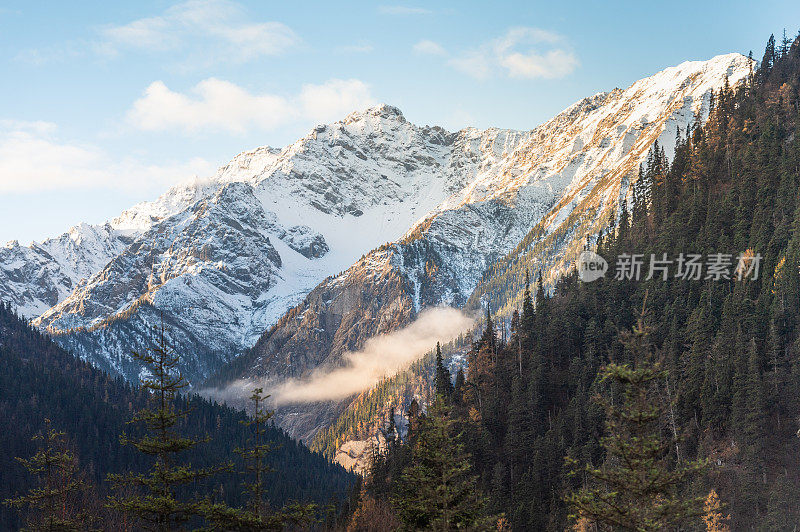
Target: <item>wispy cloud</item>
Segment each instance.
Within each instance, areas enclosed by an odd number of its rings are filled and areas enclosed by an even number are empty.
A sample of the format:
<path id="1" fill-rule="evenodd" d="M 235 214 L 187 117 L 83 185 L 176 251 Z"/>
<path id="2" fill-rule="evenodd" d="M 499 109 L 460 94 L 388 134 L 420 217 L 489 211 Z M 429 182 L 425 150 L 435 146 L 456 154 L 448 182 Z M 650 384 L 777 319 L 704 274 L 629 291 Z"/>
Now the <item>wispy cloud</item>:
<path id="1" fill-rule="evenodd" d="M 209 78 L 199 83 L 187 93 L 176 92 L 170 89 L 161 81 L 152 82 L 128 113 L 128 121 L 139 129 L 154 131 L 163 130 L 177 130 L 189 133 L 204 131 L 226 131 L 237 135 L 253 129 L 270 130 L 295 122 L 325 122 L 341 118 L 349 112 L 365 108 L 375 103 L 368 85 L 357 79 L 342 80 L 333 79 L 319 85 L 311 84 L 304 85 L 298 94 L 290 97 L 267 93 L 255 94 L 233 83 L 215 78 Z"/>
<path id="2" fill-rule="evenodd" d="M 171 6 L 159 15 L 141 18 L 122 24 L 110 24 L 97 28 L 95 37 L 79 41 L 72 41 L 56 46 L 23 50 L 16 56 L 17 60 L 40 64 L 64 59 L 78 55 L 93 54 L 106 58 L 116 57 L 125 52 L 137 51 L 151 53 L 169 54 L 184 67 L 207 66 L 222 62 L 244 63 L 261 57 L 280 55 L 298 45 L 302 41 L 291 28 L 279 22 L 271 21 L 254 21 L 249 13 L 239 4 L 228 0 L 191 0 Z"/>
<path id="3" fill-rule="evenodd" d="M 210 175 L 214 170 L 214 165 L 201 158 L 161 165 L 153 165 L 131 158 L 116 160 L 96 145 L 66 140 L 59 138 L 56 124 L 48 122 L 29 122 L 10 120 L 0 120 L 0 192 L 34 192 L 48 190 L 82 189 L 95 188 L 147 191 L 157 192 L 170 185 L 190 177 Z"/>
<path id="4" fill-rule="evenodd" d="M 402 329 L 370 338 L 360 351 L 343 354 L 344 364 L 335 368 L 317 368 L 307 379 L 291 379 L 277 385 L 273 382 L 258 382 L 254 379 L 238 380 L 223 389 L 205 389 L 200 393 L 222 400 L 236 400 L 249 395 L 253 387 L 262 386 L 267 389 L 276 405 L 337 400 L 356 394 L 373 386 L 383 378 L 396 374 L 433 349 L 437 341 L 449 342 L 471 327 L 473 320 L 460 311 L 452 308 L 441 307 L 424 310 L 414 322 Z"/>
<path id="5" fill-rule="evenodd" d="M 529 27 L 517 27 L 510 29 L 503 35 L 482 44 L 475 48 L 450 53 L 438 43 L 428 40 L 421 40 L 413 46 L 416 53 L 448 57 L 447 64 L 453 68 L 476 79 L 486 79 L 493 75 L 503 75 L 513 78 L 533 79 L 537 78 L 550 79 L 560 78 L 569 75 L 579 66 L 579 61 L 566 40 L 562 35 L 551 31 Z"/>
<path id="6" fill-rule="evenodd" d="M 447 51 L 438 43 L 434 41 L 430 40 L 419 40 L 413 47 L 414 52 L 424 55 L 443 56 L 447 56 Z"/>
<path id="7" fill-rule="evenodd" d="M 250 20 L 247 13 L 239 4 L 226 0 L 191 0 L 168 8 L 162 15 L 138 19 L 123 25 L 107 26 L 99 31 L 103 39 L 99 48 L 107 53 L 116 53 L 123 49 L 142 49 L 156 52 L 181 49 L 189 46 L 205 55 L 211 53 L 211 59 L 238 62 L 244 62 L 263 56 L 279 55 L 299 43 L 300 39 L 289 27 L 279 22 L 257 22 Z M 204 43 L 198 51 L 197 42 Z"/>
<path id="8" fill-rule="evenodd" d="M 378 7 L 379 13 L 390 15 L 425 15 L 430 14 L 433 12 L 426 8 L 416 6 L 402 5 L 383 5 Z"/>

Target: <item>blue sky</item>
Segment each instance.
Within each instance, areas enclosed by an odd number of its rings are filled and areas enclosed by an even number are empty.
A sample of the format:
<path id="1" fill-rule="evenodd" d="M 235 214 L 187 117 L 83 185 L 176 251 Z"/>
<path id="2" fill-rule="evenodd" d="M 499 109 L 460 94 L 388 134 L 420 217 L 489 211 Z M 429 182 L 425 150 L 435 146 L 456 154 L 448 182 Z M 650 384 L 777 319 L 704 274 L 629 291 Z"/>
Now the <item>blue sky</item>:
<path id="1" fill-rule="evenodd" d="M 466 126 L 530 129 L 584 96 L 621 86 L 688 59 L 706 59 L 721 53 L 753 51 L 759 59 L 769 33 L 796 35 L 800 24 L 800 2 L 518 2 L 364 3 L 230 1 L 40 2 L 5 0 L 0 6 L 0 240 L 16 239 L 23 243 L 59 234 L 77 222 L 98 223 L 194 174 L 207 175 L 241 151 L 263 145 L 284 146 L 304 134 L 317 123 L 332 121 L 355 109 L 382 101 L 398 106 L 410 121 L 456 129 Z"/>

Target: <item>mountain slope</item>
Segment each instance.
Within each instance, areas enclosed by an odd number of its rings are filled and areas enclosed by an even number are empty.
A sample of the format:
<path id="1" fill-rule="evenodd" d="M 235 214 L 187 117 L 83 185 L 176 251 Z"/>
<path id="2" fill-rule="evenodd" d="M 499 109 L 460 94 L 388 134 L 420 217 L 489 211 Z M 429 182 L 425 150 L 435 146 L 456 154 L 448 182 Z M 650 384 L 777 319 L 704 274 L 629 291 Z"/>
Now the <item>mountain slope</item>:
<path id="1" fill-rule="evenodd" d="M 542 269 L 546 278 L 552 279 L 565 269 L 581 246 L 585 234 L 595 234 L 613 219 L 632 179 L 656 139 L 671 153 L 678 132 L 708 117 L 711 90 L 739 82 L 750 74 L 751 62 L 737 53 L 702 62 L 688 62 L 639 81 L 627 89 L 603 93 L 583 100 L 531 132 L 514 150 L 506 154 L 491 175 L 480 176 L 413 226 L 396 242 L 374 250 L 342 274 L 325 280 L 260 339 L 256 346 L 208 382 L 217 387 L 238 378 L 279 379 L 305 376 L 318 367 L 336 367 L 345 351 L 360 348 L 369 337 L 402 327 L 412 321 L 421 308 L 441 304 L 464 306 L 486 270 L 497 259 L 518 248 L 539 252 L 529 258 L 531 269 Z M 294 436 L 309 438 L 330 420 L 318 414 L 331 409 L 314 404 L 279 408 L 279 417 Z"/>
<path id="2" fill-rule="evenodd" d="M 624 255 L 642 254 L 644 275 L 633 280 L 615 279 L 613 274 L 591 283 L 579 282 L 575 269 L 560 279 L 549 297 L 541 293 L 535 306 L 527 304 L 506 342 L 487 329 L 466 358 L 470 361 L 462 394 L 456 393 L 447 416 L 463 430 L 462 441 L 482 492 L 515 530 L 562 530 L 581 527 L 570 514 L 586 515 L 585 528 L 616 529 L 622 520 L 626 529 L 647 529 L 663 517 L 664 502 L 672 499 L 687 509 L 714 490 L 724 505 L 724 519 L 731 530 L 792 530 L 800 523 L 800 441 L 797 436 L 800 407 L 800 243 L 800 39 L 776 49 L 771 37 L 760 69 L 743 90 L 717 92 L 712 117 L 681 142 L 668 166 L 659 155 L 646 166 L 629 214 L 597 244 L 596 251 L 613 265 Z M 394 495 L 405 486 L 397 480 L 420 463 L 409 447 L 397 446 L 370 478 L 372 493 Z M 680 511 L 658 524 L 657 529 L 707 529 L 698 514 Z M 682 276 L 676 258 L 687 253 L 702 253 L 703 276 Z M 672 260 L 667 278 L 644 279 L 650 256 L 663 257 Z M 657 478 L 655 490 L 632 501 L 627 496 L 640 478 Z M 722 253 L 732 258 L 731 275 L 716 276 L 712 265 Z M 754 271 L 742 276 L 734 274 L 740 252 Z M 707 460 L 707 466 L 694 471 L 681 469 L 694 460 Z M 419 432 L 414 447 L 423 448 L 432 442 Z M 624 368 L 614 379 L 607 370 L 610 362 Z M 382 496 L 399 513 L 409 499 L 397 503 Z"/>
<path id="3" fill-rule="evenodd" d="M 178 187 L 158 200 L 178 207 L 161 217 L 150 217 L 149 224 L 139 224 L 128 246 L 68 296 L 36 318 L 36 324 L 54 334 L 59 342 L 83 357 L 133 379 L 138 374 L 127 353 L 147 339 L 147 325 L 161 312 L 168 316 L 176 340 L 196 356 L 187 362 L 186 372 L 194 382 L 254 343 L 258 336 L 325 277 L 345 269 L 366 252 L 384 242 L 398 239 L 414 222 L 453 195 L 459 196 L 476 177 L 494 175 L 500 156 L 513 148 L 526 135 L 502 130 L 447 132 L 437 127 L 417 127 L 407 122 L 396 108 L 380 106 L 328 126 L 320 126 L 293 145 L 280 151 L 264 148 L 242 154 L 202 185 Z"/>

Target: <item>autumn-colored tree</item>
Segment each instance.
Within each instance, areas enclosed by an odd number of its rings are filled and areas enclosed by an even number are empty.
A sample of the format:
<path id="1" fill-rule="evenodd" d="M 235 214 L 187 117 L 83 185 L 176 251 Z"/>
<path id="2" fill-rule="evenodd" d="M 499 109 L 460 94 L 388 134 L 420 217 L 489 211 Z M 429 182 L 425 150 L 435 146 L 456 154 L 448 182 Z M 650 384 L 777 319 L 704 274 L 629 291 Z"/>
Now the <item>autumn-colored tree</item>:
<path id="1" fill-rule="evenodd" d="M 401 524 L 394 510 L 386 500 L 375 498 L 362 488 L 358 505 L 347 527 L 347 532 L 383 532 L 400 528 Z"/>
<path id="2" fill-rule="evenodd" d="M 722 512 L 722 504 L 715 490 L 713 488 L 706 498 L 704 504 L 704 513 L 702 518 L 706 528 L 707 532 L 729 532 L 730 530 L 726 522 L 730 519 L 730 516 L 724 516 Z"/>

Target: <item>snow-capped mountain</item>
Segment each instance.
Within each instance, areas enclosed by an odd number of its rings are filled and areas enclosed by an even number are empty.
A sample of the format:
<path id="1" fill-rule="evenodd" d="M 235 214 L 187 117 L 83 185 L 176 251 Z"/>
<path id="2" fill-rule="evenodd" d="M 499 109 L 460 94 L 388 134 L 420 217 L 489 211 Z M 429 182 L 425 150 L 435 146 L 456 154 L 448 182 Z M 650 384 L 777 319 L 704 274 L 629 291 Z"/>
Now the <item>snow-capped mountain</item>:
<path id="1" fill-rule="evenodd" d="M 85 280 L 66 278 L 77 288 L 38 316 L 35 322 L 55 334 L 62 343 L 82 355 L 133 379 L 138 372 L 127 353 L 147 344 L 148 326 L 163 314 L 172 327 L 173 340 L 189 354 L 186 371 L 196 380 L 254 343 L 257 337 L 326 277 L 343 270 L 381 243 L 398 239 L 416 221 L 482 174 L 491 173 L 501 155 L 511 149 L 525 134 L 500 130 L 448 132 L 436 127 L 419 127 L 408 123 L 397 109 L 383 105 L 327 126 L 319 126 L 307 136 L 281 151 L 264 148 L 241 154 L 209 180 L 180 185 L 154 202 L 138 206 L 104 227 L 106 241 L 121 233 L 127 241 Z"/>
<path id="2" fill-rule="evenodd" d="M 704 62 L 689 62 L 639 81 L 628 88 L 586 98 L 523 137 L 488 173 L 477 177 L 410 228 L 400 240 L 374 250 L 342 274 L 325 280 L 260 339 L 256 346 L 208 382 L 215 387 L 242 377 L 278 380 L 288 377 L 301 377 L 320 366 L 337 366 L 344 352 L 360 348 L 367 338 L 402 327 L 410 322 L 421 308 L 443 303 L 460 306 L 467 301 L 494 260 L 516 249 L 534 250 L 531 267 L 540 269 L 551 279 L 566 268 L 588 234 L 596 234 L 614 216 L 639 165 L 657 138 L 671 156 L 679 129 L 685 134 L 689 126 L 708 117 L 711 90 L 739 82 L 750 73 L 750 60 L 734 53 Z M 307 439 L 330 420 L 319 414 L 331 410 L 315 404 L 279 408 L 278 419 L 293 435 Z"/>
<path id="3" fill-rule="evenodd" d="M 457 132 L 409 123 L 396 108 L 383 105 L 316 129 L 285 149 L 261 148 L 238 155 L 212 177 L 175 186 L 155 201 L 137 205 L 105 225 L 79 225 L 60 237 L 25 247 L 13 242 L 0 250 L 0 294 L 72 351 L 133 379 L 139 372 L 127 353 L 147 346 L 149 329 L 163 314 L 186 361 L 187 373 L 195 383 L 250 346 L 291 308 L 303 302 L 310 293 L 390 270 L 407 287 L 410 317 L 423 306 L 440 303 L 464 304 L 490 262 L 516 247 L 534 225 L 543 224 L 545 234 L 555 234 L 581 214 L 585 224 L 601 222 L 600 212 L 617 202 L 625 180 L 657 137 L 670 154 L 676 133 L 707 114 L 710 90 L 742 80 L 750 71 L 750 59 L 732 53 L 703 62 L 687 62 L 637 82 L 630 87 L 586 98 L 530 132 L 467 129 Z M 242 373 L 301 374 L 310 367 L 269 366 L 264 357 L 262 366 L 241 364 Z M 348 349 L 359 344 L 371 333 L 398 325 L 395 319 L 348 333 Z M 343 323 L 339 315 L 319 328 L 335 335 Z M 575 240 L 570 233 L 553 253 L 564 253 L 564 244 Z M 321 362 L 334 353 L 323 351 L 313 357 Z M 283 360 L 305 355 L 286 352 Z"/>

